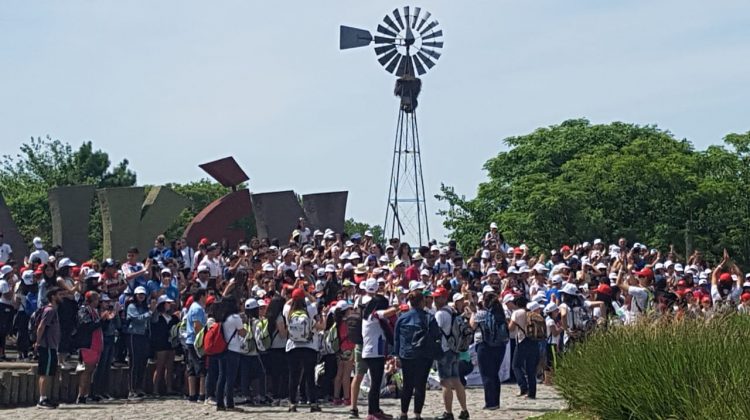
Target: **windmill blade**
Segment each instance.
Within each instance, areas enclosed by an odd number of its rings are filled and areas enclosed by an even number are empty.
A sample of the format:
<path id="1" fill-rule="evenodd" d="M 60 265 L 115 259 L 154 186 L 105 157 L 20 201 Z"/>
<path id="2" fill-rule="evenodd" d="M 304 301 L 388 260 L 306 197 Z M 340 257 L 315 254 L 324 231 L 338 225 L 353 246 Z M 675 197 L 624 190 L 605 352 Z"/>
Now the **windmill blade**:
<path id="1" fill-rule="evenodd" d="M 413 76 L 414 74 L 413 65 L 411 56 L 403 56 L 399 64 L 398 69 L 396 75 L 402 77 L 408 74 Z"/>
<path id="2" fill-rule="evenodd" d="M 420 76 L 427 72 L 426 71 L 426 70 L 420 61 L 419 57 L 416 55 L 412 57 L 414 63 L 416 67 L 417 72 Z"/>
<path id="3" fill-rule="evenodd" d="M 442 42 L 423 42 L 422 45 L 423 46 L 439 48 L 443 48 L 444 43 Z"/>
<path id="4" fill-rule="evenodd" d="M 422 37 L 422 41 L 427 40 L 439 37 L 441 37 L 443 34 L 442 30 L 438 30 L 438 31 L 430 33 Z"/>
<path id="5" fill-rule="evenodd" d="M 369 31 L 362 29 L 350 27 L 342 25 L 340 28 L 340 49 L 346 49 L 360 47 L 369 45 L 372 42 L 373 38 Z"/>
<path id="6" fill-rule="evenodd" d="M 379 58 L 378 59 L 381 65 L 386 66 L 386 65 L 398 52 L 394 45 L 392 46 L 394 49 Z"/>
<path id="7" fill-rule="evenodd" d="M 426 10 L 425 15 L 420 22 L 419 26 L 416 28 L 419 32 L 421 29 L 427 21 L 431 16 L 431 14 L 428 10 L 427 12 Z"/>
<path id="8" fill-rule="evenodd" d="M 432 57 L 437 60 L 442 55 L 436 51 L 428 49 L 429 48 L 421 48 L 420 51 Z"/>
<path id="9" fill-rule="evenodd" d="M 423 53 L 421 51 L 417 53 L 417 55 L 425 64 L 430 70 L 435 64 L 435 63 Z"/>
<path id="10" fill-rule="evenodd" d="M 383 54 L 389 51 L 396 49 L 396 46 L 392 44 L 388 44 L 383 46 L 377 47 L 375 49 L 376 54 L 379 55 Z"/>
<path id="11" fill-rule="evenodd" d="M 386 70 L 390 73 L 393 73 L 397 66 L 400 61 L 401 55 L 399 54 L 397 55 L 395 55 L 395 56 L 390 63 L 386 66 Z"/>
<path id="12" fill-rule="evenodd" d="M 398 24 L 401 29 L 404 29 L 405 27 L 403 21 L 401 17 L 400 11 L 398 9 L 394 9 L 393 12 L 394 17 L 395 17 Z"/>
<path id="13" fill-rule="evenodd" d="M 383 20 L 383 22 L 395 31 L 399 33 L 400 29 L 391 18 L 389 15 L 386 15 Z"/>
<path id="14" fill-rule="evenodd" d="M 395 38 L 390 38 L 378 36 L 374 36 L 374 42 L 377 44 L 395 44 Z"/>
<path id="15" fill-rule="evenodd" d="M 415 28 L 417 23 L 418 18 L 421 12 L 421 8 L 419 7 L 415 7 L 415 13 L 412 20 L 411 25 L 412 28 Z"/>
<path id="16" fill-rule="evenodd" d="M 398 36 L 398 33 L 390 30 L 387 28 L 381 25 L 378 25 L 377 30 L 377 32 L 394 37 L 394 38 Z"/>
<path id="17" fill-rule="evenodd" d="M 423 35 L 430 30 L 434 28 L 438 25 L 438 21 L 436 20 L 431 22 L 423 29 L 419 31 L 421 35 Z"/>
<path id="18" fill-rule="evenodd" d="M 404 13 L 403 18 L 405 22 L 405 26 L 409 27 L 410 13 L 410 7 L 408 6 L 404 6 Z"/>

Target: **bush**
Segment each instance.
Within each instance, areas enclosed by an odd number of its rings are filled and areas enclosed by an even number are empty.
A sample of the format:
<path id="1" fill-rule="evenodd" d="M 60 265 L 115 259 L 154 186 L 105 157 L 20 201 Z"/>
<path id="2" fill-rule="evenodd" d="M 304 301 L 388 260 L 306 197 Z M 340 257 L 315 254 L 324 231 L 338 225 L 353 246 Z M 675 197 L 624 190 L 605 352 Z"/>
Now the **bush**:
<path id="1" fill-rule="evenodd" d="M 747 369 L 750 352 L 750 315 L 725 315 L 709 321 L 684 320 L 677 322 L 642 323 L 637 325 L 613 328 L 593 335 L 584 343 L 578 345 L 566 354 L 558 368 L 555 378 L 557 386 L 572 408 L 591 413 L 603 419 L 750 419 L 750 376 Z"/>

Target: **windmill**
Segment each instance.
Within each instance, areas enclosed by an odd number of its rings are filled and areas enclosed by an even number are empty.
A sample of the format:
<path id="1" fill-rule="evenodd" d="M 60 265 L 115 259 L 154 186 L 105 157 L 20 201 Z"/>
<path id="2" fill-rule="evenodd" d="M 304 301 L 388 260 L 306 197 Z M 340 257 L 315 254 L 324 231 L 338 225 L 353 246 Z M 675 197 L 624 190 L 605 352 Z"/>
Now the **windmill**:
<path id="1" fill-rule="evenodd" d="M 378 62 L 390 73 L 398 77 L 393 94 L 400 99 L 384 228 L 385 235 L 402 239 L 416 240 L 412 245 L 426 244 L 429 240 L 429 233 L 418 126 L 416 117 L 421 81 L 418 77 L 432 69 L 440 57 L 443 46 L 443 34 L 437 20 L 433 19 L 431 13 L 420 8 L 406 6 L 401 9 L 395 9 L 384 17 L 382 23 L 378 25 L 375 37 L 367 30 L 345 26 L 340 26 L 340 49 L 364 47 L 374 43 Z"/>

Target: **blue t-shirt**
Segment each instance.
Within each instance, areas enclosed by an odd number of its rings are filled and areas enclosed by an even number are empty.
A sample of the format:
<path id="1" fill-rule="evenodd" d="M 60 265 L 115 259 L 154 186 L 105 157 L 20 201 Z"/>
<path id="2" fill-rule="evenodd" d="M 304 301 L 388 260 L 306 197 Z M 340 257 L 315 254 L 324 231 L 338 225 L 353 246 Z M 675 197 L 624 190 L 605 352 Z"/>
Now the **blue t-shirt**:
<path id="1" fill-rule="evenodd" d="M 200 321 L 201 325 L 205 326 L 207 322 L 206 315 L 204 308 L 198 303 L 194 302 L 189 309 L 186 316 L 187 325 L 186 326 L 186 334 L 187 332 L 186 341 L 187 344 L 194 344 L 197 332 L 194 328 L 194 321 Z"/>
<path id="2" fill-rule="evenodd" d="M 147 285 L 147 290 L 150 295 L 155 292 L 159 295 L 162 289 L 168 297 L 173 300 L 178 301 L 179 295 L 179 291 L 175 284 L 171 283 L 167 286 L 163 286 L 161 281 L 150 280 Z"/>
<path id="3" fill-rule="evenodd" d="M 551 302 L 551 296 L 554 294 L 556 296 L 557 302 L 560 302 L 560 290 L 555 286 L 554 286 L 549 289 L 545 292 L 547 302 Z"/>

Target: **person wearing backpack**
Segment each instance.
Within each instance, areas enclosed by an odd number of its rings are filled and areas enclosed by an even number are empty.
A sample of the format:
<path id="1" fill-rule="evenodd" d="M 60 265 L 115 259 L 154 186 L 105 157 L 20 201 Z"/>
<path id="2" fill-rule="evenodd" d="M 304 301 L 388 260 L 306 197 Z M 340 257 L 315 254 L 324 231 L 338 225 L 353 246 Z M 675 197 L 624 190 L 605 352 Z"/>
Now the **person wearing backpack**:
<path id="1" fill-rule="evenodd" d="M 28 327 L 29 319 L 38 306 L 38 286 L 36 280 L 42 275 L 40 270 L 39 275 L 35 275 L 35 271 L 31 270 L 25 270 L 22 274 L 22 279 L 17 288 L 15 295 L 15 299 L 19 302 L 19 306 L 15 316 L 14 324 L 14 328 L 17 332 L 17 347 L 19 360 L 29 360 L 29 352 L 32 346 Z"/>
<path id="2" fill-rule="evenodd" d="M 95 291 L 89 291 L 85 293 L 85 303 L 79 308 L 78 315 L 78 326 L 75 337 L 76 341 L 76 345 L 80 350 L 80 356 L 84 369 L 79 375 L 78 394 L 76 404 L 85 404 L 90 396 L 92 375 L 99 361 L 103 347 L 103 335 L 101 327 L 101 317 L 99 311 L 99 294 Z"/>
<path id="3" fill-rule="evenodd" d="M 247 331 L 240 349 L 242 353 L 239 370 L 240 374 L 240 389 L 245 399 L 245 403 L 252 405 L 260 405 L 266 403 L 266 372 L 259 353 L 263 344 L 263 340 L 258 336 L 267 332 L 260 328 L 261 323 L 260 319 L 260 302 L 253 298 L 248 298 L 244 304 L 244 312 L 246 321 L 245 328 Z M 255 400 L 253 398 L 251 392 L 251 385 L 256 394 Z M 270 348 L 270 336 L 266 343 Z M 264 319 L 265 325 L 267 325 L 267 320 Z"/>
<path id="4" fill-rule="evenodd" d="M 205 400 L 206 391 L 205 386 L 206 367 L 204 357 L 198 355 L 196 348 L 194 346 L 197 334 L 203 329 L 207 322 L 205 307 L 207 299 L 205 289 L 197 289 L 192 296 L 192 302 L 189 306 L 185 316 L 186 322 L 186 367 L 188 375 L 188 401 L 197 403 L 200 399 Z"/>
<path id="5" fill-rule="evenodd" d="M 37 369 L 38 377 L 38 383 L 40 398 L 36 408 L 47 409 L 52 409 L 57 408 L 57 404 L 51 401 L 48 397 L 49 386 L 57 375 L 58 362 L 57 357 L 57 350 L 59 345 L 61 332 L 59 314 L 58 316 L 57 308 L 62 298 L 62 290 L 56 287 L 51 287 L 47 290 L 45 298 L 48 303 L 45 307 L 41 308 L 42 313 L 37 316 L 36 327 L 36 335 L 37 339 L 34 345 L 39 357 Z"/>
<path id="6" fill-rule="evenodd" d="M 337 302 L 334 308 L 334 327 L 336 330 L 338 341 L 338 351 L 336 351 L 337 368 L 334 380 L 333 397 L 333 403 L 338 406 L 343 405 L 347 406 L 351 404 L 351 376 L 354 366 L 354 361 L 353 352 L 356 344 L 350 340 L 348 333 L 348 328 L 345 320 L 352 314 L 352 305 L 346 301 L 342 300 Z M 339 398 L 343 393 L 343 399 Z"/>
<path id="7" fill-rule="evenodd" d="M 173 365 L 175 353 L 170 337 L 172 327 L 180 322 L 178 317 L 173 314 L 172 308 L 174 301 L 168 295 L 160 295 L 157 300 L 156 310 L 152 316 L 150 328 L 150 340 L 151 350 L 154 351 L 156 364 L 153 377 L 153 392 L 162 395 L 171 395 L 173 392 L 172 377 Z M 165 394 L 159 392 L 162 380 L 165 382 Z"/>
<path id="8" fill-rule="evenodd" d="M 235 411 L 234 396 L 235 383 L 239 369 L 243 352 L 242 348 L 247 331 L 239 314 L 238 302 L 231 298 L 227 298 L 220 302 L 214 310 L 214 315 L 220 331 L 219 340 L 224 339 L 225 349 L 222 353 L 209 356 L 218 359 L 219 369 L 215 395 L 217 411 Z"/>
<path id="9" fill-rule="evenodd" d="M 413 395 L 414 401 L 414 415 L 417 420 L 422 419 L 421 415 L 424 405 L 426 394 L 426 386 L 430 370 L 435 358 L 439 358 L 442 351 L 440 334 L 433 316 L 429 315 L 424 309 L 424 295 L 417 289 L 408 294 L 408 301 L 411 309 L 401 314 L 396 323 L 394 334 L 394 348 L 393 352 L 402 370 L 403 384 L 400 403 L 402 408 L 399 420 L 407 420 L 409 407 Z M 431 326 L 433 333 L 430 337 Z"/>
<path id="10" fill-rule="evenodd" d="M 479 332 L 475 336 L 478 365 L 484 391 L 485 410 L 496 410 L 500 408 L 501 387 L 500 370 L 506 351 L 509 338 L 509 333 L 504 309 L 495 292 L 487 292 L 482 294 L 482 305 L 472 317 L 470 321 L 471 327 Z"/>
<path id="11" fill-rule="evenodd" d="M 317 402 L 315 380 L 315 366 L 317 362 L 320 340 L 315 332 L 324 330 L 324 319 L 319 317 L 315 305 L 308 303 L 305 291 L 299 287 L 292 290 L 291 299 L 284 308 L 284 318 L 288 337 L 286 347 L 289 366 L 289 397 L 290 403 L 288 412 L 297 412 L 298 392 L 300 382 L 304 380 L 306 396 L 310 403 L 310 412 L 320 412 L 321 408 Z"/>
<path id="12" fill-rule="evenodd" d="M 459 351 L 455 344 L 459 338 L 455 336 L 455 330 L 454 326 L 456 322 L 462 322 L 455 319 L 462 316 L 447 304 L 449 299 L 450 291 L 440 286 L 432 294 L 436 309 L 435 318 L 443 334 L 442 343 L 444 354 L 438 362 L 438 373 L 443 392 L 443 399 L 445 411 L 437 420 L 453 420 L 454 416 L 452 412 L 454 390 L 462 410 L 458 417 L 462 420 L 466 420 L 470 418 L 466 403 L 466 395 L 465 390 L 459 378 Z"/>
<path id="13" fill-rule="evenodd" d="M 135 298 L 133 302 L 128 305 L 126 310 L 127 322 L 127 331 L 129 339 L 128 346 L 128 352 L 130 367 L 130 378 L 128 399 L 137 401 L 142 399 L 146 395 L 143 391 L 144 380 L 150 349 L 150 343 L 149 334 L 151 317 L 155 311 L 157 302 L 155 299 L 148 303 L 147 300 L 147 291 L 142 285 L 135 289 Z"/>
<path id="14" fill-rule="evenodd" d="M 517 396 L 526 396 L 527 399 L 536 399 L 536 376 L 537 366 L 539 362 L 539 342 L 532 333 L 531 320 L 530 322 L 529 312 L 535 312 L 538 316 L 542 308 L 537 302 L 527 302 L 523 296 L 516 299 L 516 304 L 520 307 L 513 312 L 509 326 L 510 331 L 516 331 L 517 347 L 512 362 L 512 367 L 514 371 L 516 380 L 520 390 Z M 546 335 L 546 325 L 542 317 L 542 326 Z M 524 308 L 524 303 L 527 303 Z"/>
<path id="15" fill-rule="evenodd" d="M 270 348 L 265 359 L 269 362 L 266 364 L 268 375 L 271 379 L 270 385 L 271 395 L 273 399 L 273 406 L 281 406 L 281 400 L 288 397 L 288 387 L 289 373 L 286 349 L 287 335 L 283 313 L 285 303 L 285 299 L 277 293 L 271 300 L 266 310 L 265 317 L 268 327 L 268 331 L 271 338 Z"/>

